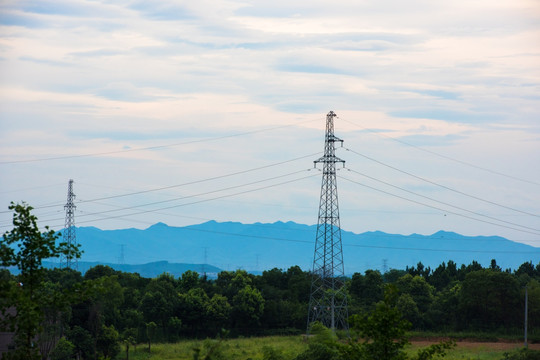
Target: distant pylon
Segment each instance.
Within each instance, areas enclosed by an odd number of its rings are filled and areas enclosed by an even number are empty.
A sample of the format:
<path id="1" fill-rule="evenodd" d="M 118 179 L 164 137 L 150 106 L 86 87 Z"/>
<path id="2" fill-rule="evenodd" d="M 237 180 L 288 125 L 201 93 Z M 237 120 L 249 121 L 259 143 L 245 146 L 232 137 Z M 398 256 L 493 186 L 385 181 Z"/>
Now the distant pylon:
<path id="1" fill-rule="evenodd" d="M 340 226 L 337 187 L 336 172 L 336 163 L 346 163 L 335 155 L 335 143 L 344 141 L 334 136 L 334 124 L 333 119 L 336 115 L 332 110 L 326 116 L 326 130 L 324 155 L 313 163 L 323 163 L 323 173 L 316 239 L 315 244 L 311 290 L 307 324 L 307 331 L 310 332 L 310 325 L 317 320 L 334 331 L 338 328 L 348 330 L 348 316 L 347 299 L 343 281 L 344 273 L 344 268 Z"/>
<path id="2" fill-rule="evenodd" d="M 76 244 L 75 213 L 76 205 L 74 205 L 74 200 L 75 196 L 73 192 L 73 184 L 74 180 L 70 179 L 68 185 L 67 202 L 64 207 L 66 212 L 65 223 L 63 234 L 63 241 L 68 244 L 69 249 Z M 61 268 L 66 268 L 77 269 L 77 258 L 70 254 L 61 256 Z"/>
<path id="3" fill-rule="evenodd" d="M 124 265 L 125 263 L 125 255 L 124 257 L 125 251 L 125 244 L 121 244 L 120 247 L 120 255 L 118 259 L 118 263 L 121 265 Z"/>

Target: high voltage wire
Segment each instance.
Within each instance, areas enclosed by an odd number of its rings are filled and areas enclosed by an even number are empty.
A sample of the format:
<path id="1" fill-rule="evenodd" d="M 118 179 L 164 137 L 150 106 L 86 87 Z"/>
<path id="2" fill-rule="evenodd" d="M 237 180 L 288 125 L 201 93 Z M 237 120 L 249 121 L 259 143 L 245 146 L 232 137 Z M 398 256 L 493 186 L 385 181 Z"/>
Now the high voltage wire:
<path id="1" fill-rule="evenodd" d="M 148 213 L 191 205 L 212 201 L 219 199 L 236 196 L 270 188 L 294 182 L 306 179 L 317 175 L 319 174 L 314 174 L 303 177 L 290 180 L 257 188 L 231 194 L 228 194 L 208 199 L 204 199 L 195 201 L 188 203 L 184 203 L 155 209 L 151 209 L 132 213 L 129 214 L 117 215 L 106 218 L 109 219 L 113 219 L 120 218 Z M 104 213 L 108 213 L 110 211 L 103 211 L 105 212 L 100 212 L 88 214 L 83 215 L 87 216 L 94 215 L 99 216 Z M 86 221 L 78 221 L 77 224 L 92 222 L 96 220 L 88 220 Z M 135 209 L 142 206 L 125 207 L 123 210 L 130 209 Z M 277 177 L 276 178 L 287 176 L 295 173 L 293 173 Z M 252 184 L 268 180 L 262 180 L 256 182 L 250 183 Z M 62 226 L 60 225 L 53 225 L 53 227 Z M 53 220 L 62 220 L 60 219 L 50 219 Z M 301 173 L 308 170 L 302 170 Z M 212 193 L 217 191 L 207 192 Z M 241 187 L 240 185 L 235 187 Z"/>
<path id="2" fill-rule="evenodd" d="M 411 202 L 424 206 L 462 217 L 476 221 L 485 223 L 497 226 L 522 232 L 536 235 L 540 235 L 540 233 L 533 232 L 504 225 L 496 223 L 491 222 L 486 220 L 478 219 L 470 216 L 455 212 L 435 206 L 424 203 L 414 200 L 395 194 L 373 187 L 353 180 L 347 178 L 342 176 L 338 176 L 345 180 L 370 189 L 398 198 Z"/>
<path id="3" fill-rule="evenodd" d="M 485 253 L 521 253 L 530 254 L 530 251 L 514 251 L 480 250 L 440 249 L 418 248 L 391 247 L 385 246 L 378 246 L 355 244 L 351 244 L 345 243 L 342 245 L 351 247 L 372 248 L 390 249 L 399 250 L 427 251 L 444 252 L 462 252 Z M 254 235 L 233 233 L 211 230 L 203 229 L 189 228 L 185 227 L 184 229 L 190 231 L 194 231 L 218 234 L 223 235 L 228 235 L 240 237 L 254 238 L 268 240 L 281 241 L 301 243 L 306 243 L 313 244 L 313 241 L 305 240 L 292 239 L 272 237 L 265 236 L 259 235 Z"/>
<path id="4" fill-rule="evenodd" d="M 0 165 L 11 164 L 35 162 L 58 160 L 77 158 L 88 157 L 103 156 L 115 154 L 133 152 L 166 148 L 198 143 L 216 141 L 236 137 L 255 134 L 258 133 L 296 126 L 304 123 L 316 121 L 316 119 L 302 121 L 294 124 L 286 125 L 263 129 L 256 130 L 233 134 L 225 135 L 217 137 L 194 140 L 184 142 L 162 145 L 131 149 L 127 149 L 104 152 L 73 155 L 59 156 L 44 158 L 17 160 L 0 161 Z"/>
<path id="5" fill-rule="evenodd" d="M 305 170 L 301 170 L 290 173 L 260 180 L 255 181 L 247 183 L 241 185 L 237 185 L 225 188 L 210 191 L 197 194 L 168 199 L 144 204 L 126 207 L 123 208 L 99 212 L 100 214 L 133 209 L 138 208 L 175 201 L 179 200 L 183 200 L 195 197 L 198 197 L 219 192 L 230 190 L 252 185 L 285 177 L 293 175 L 307 171 Z M 94 215 L 92 214 L 88 214 L 85 216 Z"/>
<path id="6" fill-rule="evenodd" d="M 358 152 L 351 149 L 347 147 L 344 147 L 345 150 L 353 153 L 364 158 L 394 170 L 410 176 L 420 180 L 440 187 L 459 194 L 468 197 L 487 203 L 493 205 L 524 214 L 536 217 L 540 217 L 540 215 L 535 214 L 520 210 L 488 200 L 460 191 L 438 183 L 422 177 L 413 174 L 390 165 Z"/>
<path id="7" fill-rule="evenodd" d="M 242 174 L 298 160 L 319 154 L 317 153 L 308 155 L 289 160 L 255 168 L 196 181 L 186 183 L 116 195 L 81 201 L 78 202 L 95 202 L 108 199 L 130 196 L 180 187 Z M 0 164 L 8 163 L 53 160 L 65 158 L 91 156 L 97 156 L 123 152 L 138 151 L 161 148 L 208 141 L 213 141 L 232 137 L 252 134 L 298 125 L 295 124 L 264 129 L 207 139 L 196 140 L 188 142 L 134 149 L 102 153 L 76 155 L 63 157 L 24 160 L 9 162 L 0 162 Z M 500 204 L 465 193 L 437 183 L 384 163 L 348 148 L 344 149 L 372 161 L 418 179 L 468 197 L 510 210 L 531 216 L 540 217 L 540 215 L 534 214 Z M 140 208 L 146 206 L 195 197 L 232 189 L 281 177 L 277 177 L 246 184 L 200 194 L 150 203 L 97 213 L 88 213 L 83 216 L 88 216 L 125 210 Z M 359 183 L 358 184 L 392 196 L 396 197 L 438 210 L 450 213 L 477 221 L 537 235 L 539 234 L 478 219 L 425 204 Z M 388 185 L 399 189 L 460 210 L 465 211 L 494 220 L 516 226 L 536 231 L 540 230 L 509 222 L 451 205 L 407 190 L 388 183 L 382 182 Z M 433 152 L 388 136 L 382 135 L 393 140 L 426 152 L 488 171 L 492 171 Z M 164 209 L 195 204 L 201 202 L 215 200 L 236 195 L 237 194 L 221 196 L 216 198 L 168 207 L 140 212 L 135 214 L 154 212 Z M 64 204 L 54 204 L 34 208 L 38 209 L 59 206 Z M 526 180 L 494 172 L 498 174 L 523 181 L 530 182 Z M 382 181 L 354 171 L 353 172 L 380 182 Z M 361 126 L 347 120 L 343 120 L 357 126 Z M 132 216 L 130 214 L 123 216 L 117 216 L 112 218 Z M 253 191 L 278 185 L 271 185 Z M 357 182 L 344 178 L 344 179 L 355 183 Z M 10 211 L 0 211 L 0 213 L 6 213 Z M 292 175 L 292 173 L 284 176 Z"/>
<path id="8" fill-rule="evenodd" d="M 366 128 L 356 123 L 337 117 L 341 120 L 351 124 L 368 131 L 378 136 L 381 136 L 394 141 L 401 144 L 405 145 L 441 158 L 474 168 L 491 173 L 497 175 L 527 183 L 536 185 L 540 186 L 540 183 L 510 175 L 480 166 L 461 160 L 418 146 L 393 137 L 378 133 L 368 128 Z"/>
<path id="9" fill-rule="evenodd" d="M 474 253 L 502 253 L 525 254 L 531 254 L 537 252 L 525 251 L 512 251 L 486 250 L 475 250 L 453 249 L 441 249 L 421 248 L 399 247 L 368 245 L 344 243 L 343 246 L 352 247 L 369 248 L 382 249 L 395 250 L 418 251 L 445 252 Z M 232 236 L 246 238 L 258 239 L 276 241 L 312 244 L 314 241 L 265 236 L 261 235 L 254 235 L 235 233 L 204 229 L 199 229 L 191 227 L 182 227 L 183 230 L 190 231 L 209 233 L 220 235 Z"/>
<path id="10" fill-rule="evenodd" d="M 443 252 L 475 253 L 503 253 L 526 254 L 531 254 L 531 251 L 514 251 L 482 250 L 447 249 L 414 248 L 370 245 L 343 243 L 343 246 L 352 247 L 382 249 L 395 250 L 418 251 Z M 266 240 L 312 244 L 314 242 L 307 240 L 303 240 L 284 238 L 272 237 L 260 235 L 252 235 L 235 233 L 203 229 L 199 229 L 191 227 L 182 227 L 183 230 L 210 233 L 220 235 L 233 236 L 238 237 L 259 239 Z M 283 228 L 288 230 L 299 231 L 313 232 L 316 230 L 302 230 Z M 136 220 L 133 221 L 152 225 L 152 223 Z M 264 227 L 264 225 L 250 224 L 253 226 Z M 116 216 L 113 218 L 121 218 L 125 216 Z M 413 238 L 425 239 L 421 237 L 414 237 Z M 110 219 L 109 217 L 102 219 L 105 220 Z M 450 238 L 444 238 L 447 240 L 453 240 Z M 201 219 L 205 221 L 210 219 Z M 133 219 L 124 219 L 128 221 Z M 470 241 L 470 239 L 466 239 L 465 240 Z M 410 236 L 406 238 L 411 238 Z"/>
<path id="11" fill-rule="evenodd" d="M 219 189 L 196 194 L 164 200 L 148 203 L 133 206 L 123 207 L 116 209 L 92 213 L 87 213 L 80 216 L 86 217 L 94 215 L 98 215 L 126 210 L 141 208 L 148 206 L 170 202 L 179 200 L 183 200 L 195 197 L 198 197 L 224 191 L 235 189 L 260 183 L 277 179 L 312 170 L 313 169 L 308 169 L 304 170 L 301 170 L 286 174 L 255 181 L 239 185 Z M 154 212 L 162 209 L 166 209 L 189 205 L 222 198 L 237 195 L 233 194 L 219 197 L 207 200 L 203 200 L 194 202 L 167 207 L 159 209 L 149 210 L 144 212 Z M 236 193 L 241 194 L 271 187 L 275 185 L 272 185 L 244 192 Z M 43 219 L 46 221 L 52 221 L 61 220 L 59 217 L 54 219 Z M 103 198 L 83 201 L 86 202 L 92 202 Z M 293 181 L 288 181 L 277 185 L 288 183 Z M 5 227 L 10 226 L 6 224 L 0 227 Z M 107 199 L 117 197 L 115 196 L 105 198 Z M 310 177 L 315 175 L 311 175 L 304 178 Z M 112 218 L 119 218 L 118 217 L 109 217 Z M 78 223 L 82 223 L 79 220 Z M 89 221 L 83 221 L 84 223 Z M 269 165 L 268 167 L 274 165 Z M 206 181 L 206 179 L 201 181 Z M 260 167 L 259 169 L 264 167 Z"/>
<path id="12" fill-rule="evenodd" d="M 397 247 L 354 244 L 344 243 L 343 246 L 354 247 L 369 248 L 395 250 L 416 251 L 447 252 L 480 253 L 500 253 L 531 254 L 531 251 L 518 251 L 474 250 L 452 249 L 441 249 L 419 248 Z M 225 232 L 202 229 L 198 229 L 190 227 L 183 227 L 183 229 L 190 231 L 194 231 L 233 236 L 259 239 L 276 241 L 280 241 L 312 244 L 312 241 L 293 239 L 281 238 L 258 235 L 251 235 Z M 225 197 L 235 196 L 239 194 L 256 191 L 263 189 L 305 179 L 314 176 L 314 175 L 309 176 L 263 187 L 246 191 L 239 193 L 226 195 L 215 198 L 198 201 L 193 203 L 210 201 Z M 94 213 L 89 215 L 103 217 L 103 220 L 114 218 L 122 219 L 126 217 L 151 212 L 155 212 L 162 209 L 154 209 L 130 214 L 120 215 L 112 217 L 106 217 L 100 213 Z M 131 219 L 124 219 L 126 220 L 149 224 L 151 223 L 143 221 Z M 173 207 L 183 206 L 193 204 L 192 202 L 188 204 L 181 204 Z M 297 231 L 310 231 L 306 230 L 291 229 L 287 228 L 288 230 Z M 93 222 L 96 220 L 89 220 L 87 221 L 77 222 L 79 223 Z M 458 239 L 444 238 L 447 240 L 456 240 Z M 352 181 L 345 178 L 340 176 L 340 178 L 350 181 Z M 415 238 L 423 239 L 426 237 L 416 237 Z M 202 220 L 209 220 L 207 219 L 199 218 Z M 257 225 L 257 226 L 264 227 L 263 225 Z M 471 239 L 463 239 L 469 241 Z M 162 208 L 167 209 L 172 207 Z M 256 224 L 251 225 L 256 226 Z"/>
<path id="13" fill-rule="evenodd" d="M 271 178 L 231 187 L 198 194 L 134 206 L 126 207 L 108 211 L 84 214 L 83 216 L 104 216 L 101 214 L 119 211 L 140 208 L 146 206 L 205 195 L 212 193 L 233 189 L 279 178 L 292 175 L 300 172 L 304 172 L 305 170 L 300 171 Z M 132 193 L 106 197 L 89 200 L 85 200 L 82 202 L 95 202 L 99 200 L 120 197 L 153 191 L 163 190 L 169 188 L 207 181 L 229 176 L 240 174 L 289 162 L 308 157 L 312 154 L 305 156 L 265 166 L 225 175 L 211 178 L 189 183 L 141 191 Z M 421 195 L 374 178 L 363 174 L 349 168 L 348 170 L 371 179 L 413 194 L 449 206 L 481 216 L 487 217 L 497 221 L 538 231 L 538 229 L 529 228 L 522 225 L 516 224 L 477 213 Z M 493 225 L 506 227 L 518 231 L 523 231 L 523 230 L 513 228 L 477 219 L 460 214 L 451 212 L 443 209 L 425 204 L 393 194 L 363 184 L 359 184 L 387 194 L 439 210 L 478 221 L 486 222 Z M 169 207 L 151 210 L 146 210 L 142 212 L 134 213 L 137 214 L 160 211 L 159 210 L 188 205 L 201 202 L 215 200 L 225 197 L 235 196 L 236 194 L 205 200 Z M 133 214 L 131 214 L 112 217 L 114 218 L 123 218 Z M 361 156 L 363 155 L 352 150 L 352 152 L 356 153 Z M 354 181 L 344 178 L 346 180 L 354 182 Z M 53 220 L 61 220 L 59 219 L 50 219 Z M 82 223 L 90 222 L 89 220 Z M 410 174 L 412 176 L 417 176 Z"/>
<path id="14" fill-rule="evenodd" d="M 514 226 L 518 226 L 526 229 L 540 232 L 540 229 L 531 228 L 526 226 L 511 222 L 503 220 L 487 215 L 486 215 L 470 210 L 457 206 L 423 195 L 417 193 L 389 183 L 354 170 L 347 167 L 347 170 L 370 179 L 392 187 L 414 195 L 430 200 L 443 205 L 449 206 L 453 208 L 487 218 Z"/>
<path id="15" fill-rule="evenodd" d="M 175 188 L 191 185 L 197 184 L 209 181 L 221 179 L 237 175 L 239 175 L 264 169 L 276 166 L 295 161 L 314 156 L 320 154 L 320 152 L 310 154 L 288 160 L 278 162 L 258 167 L 249 169 L 226 174 L 180 184 L 171 185 L 163 187 L 156 188 L 138 191 L 122 194 L 108 196 L 92 199 L 82 201 L 78 201 L 78 203 L 83 203 L 129 196 L 165 190 Z M 57 203 L 32 207 L 35 209 L 40 209 L 61 206 L 64 204 Z M 0 214 L 5 213 L 10 213 L 10 211 L 0 211 Z"/>
<path id="16" fill-rule="evenodd" d="M 456 238 L 444 236 L 445 240 L 458 241 L 484 241 L 489 240 L 489 242 L 496 241 L 509 241 L 508 239 L 502 238 L 498 238 L 494 239 L 491 237 L 488 239 L 466 238 Z M 197 217 L 160 212 L 156 211 L 152 211 L 153 213 L 167 216 L 188 218 L 205 221 L 211 221 L 215 219 Z M 154 225 L 155 223 L 126 217 L 130 215 L 115 216 L 117 219 L 139 223 L 147 225 Z M 308 232 L 312 233 L 315 229 L 293 229 L 286 227 L 277 227 L 273 224 L 273 228 L 291 231 Z M 111 218 L 97 213 L 87 213 L 90 215 L 101 217 L 102 218 L 94 221 L 107 220 Z M 425 239 L 427 236 L 418 236 L 408 235 L 406 239 Z M 97 203 L 106 206 L 120 208 L 122 206 L 104 203 Z M 249 224 L 249 226 L 266 228 L 266 225 L 262 224 Z M 394 237 L 394 234 L 389 234 L 385 237 Z M 77 211 L 86 215 L 85 211 L 78 210 Z M 82 223 L 92 222 L 92 219 L 84 222 Z M 56 220 L 61 220 L 59 219 L 51 219 L 45 221 Z M 227 234 L 234 235 L 234 233 L 229 233 Z M 281 205 L 275 205 L 277 206 L 284 207 Z M 403 236 L 402 234 L 397 236 Z"/>
<path id="17" fill-rule="evenodd" d="M 205 221 L 211 221 L 216 219 L 214 219 L 197 217 L 181 215 L 170 213 L 165 213 L 156 211 L 155 214 L 163 215 L 167 216 L 187 218 Z M 311 232 L 315 231 L 312 229 L 293 229 L 286 227 L 282 227 L 276 226 L 272 224 L 274 228 L 286 230 L 290 231 Z M 122 220 L 131 221 L 140 223 L 148 225 L 153 225 L 153 222 L 144 221 L 133 219 L 120 219 Z M 445 237 L 446 240 L 459 241 L 471 241 L 471 239 L 454 238 L 450 237 Z M 94 202 L 104 206 L 120 208 L 122 207 L 120 206 L 106 203 Z M 410 235 L 406 238 L 420 239 L 424 239 L 426 236 L 416 236 Z M 259 227 L 266 228 L 266 225 L 262 224 L 249 224 L 249 226 Z M 509 240 L 504 238 L 496 239 L 490 238 L 489 241 L 507 241 Z M 273 204 L 271 206 L 284 207 L 283 205 Z M 473 238 L 472 240 L 484 241 L 484 239 L 479 239 Z M 103 220 L 107 220 L 108 218 L 103 216 Z M 390 238 L 394 235 L 388 234 Z M 83 210 L 81 213 L 85 213 Z"/>
<path id="18" fill-rule="evenodd" d="M 90 200 L 80 201 L 83 202 L 92 202 L 98 200 L 103 200 L 134 195 L 164 190 L 180 187 L 197 184 L 204 182 L 215 180 L 251 172 L 267 168 L 276 166 L 313 156 L 320 153 L 319 152 L 307 155 L 289 160 L 284 161 L 250 169 L 227 174 L 204 179 L 200 180 L 197 180 L 181 184 L 173 185 L 157 188 L 145 190 L 124 194 L 109 196 Z"/>

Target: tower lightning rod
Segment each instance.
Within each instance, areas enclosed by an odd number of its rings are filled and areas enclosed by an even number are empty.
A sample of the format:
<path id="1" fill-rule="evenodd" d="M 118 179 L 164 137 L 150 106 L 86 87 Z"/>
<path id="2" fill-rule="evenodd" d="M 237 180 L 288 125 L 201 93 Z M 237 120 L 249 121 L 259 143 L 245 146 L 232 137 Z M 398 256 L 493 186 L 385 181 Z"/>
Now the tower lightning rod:
<path id="1" fill-rule="evenodd" d="M 322 162 L 322 181 L 317 230 L 313 263 L 312 280 L 307 323 L 307 330 L 309 334 L 311 323 L 318 321 L 334 332 L 337 327 L 348 331 L 348 314 L 347 299 L 343 280 L 344 276 L 344 269 L 338 201 L 336 169 L 337 162 L 345 165 L 345 161 L 335 156 L 335 142 L 344 142 L 334 135 L 334 121 L 335 113 L 331 110 L 326 116 L 326 128 L 324 156 L 314 161 L 314 166 Z"/>
<path id="2" fill-rule="evenodd" d="M 74 218 L 76 206 L 74 203 L 75 196 L 73 192 L 73 179 L 70 179 L 68 185 L 67 202 L 64 208 L 66 212 L 65 223 L 63 234 L 63 241 L 67 244 L 70 251 L 75 244 L 76 246 L 75 216 Z M 66 268 L 77 269 L 77 259 L 70 253 L 61 256 L 61 268 Z"/>

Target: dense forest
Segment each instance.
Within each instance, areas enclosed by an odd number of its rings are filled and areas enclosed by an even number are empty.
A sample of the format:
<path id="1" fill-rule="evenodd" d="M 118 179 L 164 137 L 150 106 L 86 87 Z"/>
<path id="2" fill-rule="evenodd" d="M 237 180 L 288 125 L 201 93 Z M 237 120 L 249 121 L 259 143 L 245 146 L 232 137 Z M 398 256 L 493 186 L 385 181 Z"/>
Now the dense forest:
<path id="1" fill-rule="evenodd" d="M 113 358 L 120 352 L 121 347 L 144 343 L 149 348 L 153 342 L 172 342 L 185 337 L 214 337 L 226 328 L 230 336 L 297 334 L 305 332 L 312 274 L 296 266 L 286 269 L 272 269 L 255 276 L 242 270 L 220 272 L 216 279 L 210 279 L 188 270 L 178 279 L 166 273 L 150 280 L 135 273 L 120 272 L 103 265 L 93 267 L 84 274 L 70 269 L 47 270 L 40 267 L 40 257 L 58 256 L 69 249 L 54 249 L 55 234 L 31 233 L 31 220 L 26 231 L 48 245 L 28 253 L 20 252 L 17 259 L 25 267 L 20 275 L 14 276 L 6 270 L 0 270 L 1 312 L 14 305 L 29 312 L 28 323 L 39 313 L 42 317 L 35 333 L 29 332 L 28 340 L 37 339 L 40 354 L 48 354 L 60 345 L 70 349 L 82 359 Z M 374 270 L 354 274 L 345 280 L 348 295 L 349 315 L 363 315 L 372 312 L 384 299 L 385 290 L 391 288 L 396 295 L 395 306 L 415 330 L 440 332 L 464 331 L 522 334 L 524 321 L 525 290 L 528 294 L 529 334 L 540 334 L 540 263 L 526 262 L 514 271 L 501 269 L 494 259 L 488 269 L 475 262 L 459 266 L 451 260 L 434 269 L 426 268 L 421 263 L 403 270 L 391 270 L 385 273 Z M 15 256 L 7 247 L 10 239 L 15 241 L 24 229 L 4 235 L 1 254 L 4 267 L 13 263 L 5 260 Z M 4 330 L 13 328 L 4 318 L 2 323 Z M 26 326 L 23 321 L 16 326 Z"/>
<path id="2" fill-rule="evenodd" d="M 67 269 L 46 270 L 45 289 L 71 290 L 85 288 L 86 300 L 46 310 L 48 339 L 64 336 L 86 360 L 94 357 L 94 352 L 109 356 L 119 352 L 121 341 L 130 338 L 133 343 L 175 341 L 183 337 L 214 337 L 222 328 L 230 330 L 232 336 L 243 335 L 297 334 L 305 331 L 311 280 L 311 275 L 297 267 L 269 270 L 258 276 L 239 270 L 232 272 L 220 272 L 216 280 L 209 280 L 190 270 L 178 278 L 165 274 L 153 279 L 142 278 L 138 274 L 119 272 L 102 265 L 90 269 L 84 276 L 79 272 Z M 503 271 L 497 267 L 495 261 L 486 269 L 475 263 L 459 267 L 451 261 L 432 270 L 419 264 L 406 270 L 391 270 L 384 274 L 370 269 L 363 274 L 357 273 L 347 280 L 350 315 L 370 312 L 382 300 L 385 286 L 394 285 L 400 293 L 396 305 L 405 318 L 412 323 L 413 329 L 437 331 L 486 331 L 522 334 L 523 325 L 525 284 L 528 286 L 529 328 L 531 333 L 538 333 L 540 329 L 540 264 L 524 263 L 515 272 Z M 1 279 L 17 280 L 4 271 Z"/>

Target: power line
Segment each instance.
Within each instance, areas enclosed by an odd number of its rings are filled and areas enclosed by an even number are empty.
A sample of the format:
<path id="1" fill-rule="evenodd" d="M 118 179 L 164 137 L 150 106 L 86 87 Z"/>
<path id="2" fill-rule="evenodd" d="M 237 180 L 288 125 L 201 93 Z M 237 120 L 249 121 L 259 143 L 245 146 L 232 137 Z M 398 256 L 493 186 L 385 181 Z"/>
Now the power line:
<path id="1" fill-rule="evenodd" d="M 82 203 L 98 201 L 141 194 L 165 190 L 175 188 L 216 180 L 243 174 L 260 170 L 307 158 L 319 154 L 320 152 L 314 153 L 299 157 L 262 166 L 245 170 L 240 171 L 208 178 L 189 182 L 185 183 L 150 189 L 115 195 L 107 196 L 99 198 L 92 199 L 80 201 L 77 203 Z M 48 204 L 46 205 L 32 207 L 35 209 L 41 209 L 45 208 L 56 207 L 60 204 Z M 0 211 L 0 213 L 9 213 L 12 211 Z"/>
<path id="2" fill-rule="evenodd" d="M 535 214 L 524 211 L 504 205 L 488 200 L 460 191 L 438 183 L 411 173 L 400 169 L 395 167 L 353 150 L 345 147 L 345 150 L 353 153 L 364 158 L 399 172 L 410 176 L 420 180 L 440 187 L 453 192 L 496 206 L 524 214 L 536 217 L 540 217 L 540 215 Z"/>
<path id="3" fill-rule="evenodd" d="M 215 193 L 239 188 L 252 185 L 285 177 L 293 175 L 307 171 L 308 170 L 301 170 L 290 173 L 260 180 L 255 181 L 243 184 L 215 190 L 205 192 L 196 194 L 162 200 L 144 204 L 115 209 L 99 212 L 99 214 L 109 213 L 114 212 L 133 209 L 154 205 L 160 204 L 197 197 L 198 197 Z M 88 216 L 94 215 L 92 213 L 85 216 Z"/>
<path id="4" fill-rule="evenodd" d="M 180 217 L 204 221 L 215 221 L 216 219 L 198 217 L 182 215 L 170 213 L 159 212 L 155 211 L 154 213 L 157 214 L 174 217 Z M 273 228 L 286 230 L 291 231 L 304 232 L 308 232 L 312 233 L 316 230 L 310 229 L 292 229 L 288 227 L 277 227 L 273 224 Z M 459 241 L 470 241 L 472 240 L 485 241 L 484 239 L 468 238 L 456 238 L 444 236 L 446 240 Z M 516 242 L 523 241 L 532 241 L 530 240 L 521 240 L 517 239 L 511 240 L 505 238 L 499 237 L 496 238 L 490 237 L 489 241 L 512 241 Z M 111 207 L 122 208 L 122 206 L 98 202 L 98 204 Z M 426 236 L 420 236 L 408 235 L 407 238 L 412 239 L 424 239 Z M 266 224 L 247 224 L 250 226 L 266 228 Z M 152 222 L 136 220 L 132 221 L 150 225 L 155 224 Z M 284 207 L 283 205 L 271 204 L 271 206 Z M 363 233 L 356 233 L 350 232 L 357 235 L 361 235 Z M 386 234 L 391 237 L 396 235 L 394 234 Z M 245 203 L 243 202 L 233 201 L 235 203 Z M 104 221 L 109 218 L 103 216 Z M 230 201 L 232 200 L 219 200 L 222 201 Z M 128 221 L 131 219 L 122 219 Z M 401 234 L 396 236 L 402 236 Z M 257 203 L 251 203 L 254 204 L 259 204 Z"/>
<path id="5" fill-rule="evenodd" d="M 521 178 L 514 176 L 490 169 L 477 165 L 461 160 L 427 149 L 418 146 L 390 136 L 376 132 L 370 129 L 357 124 L 348 120 L 343 119 L 339 119 L 370 132 L 378 136 L 382 136 L 388 139 L 392 140 L 396 142 L 416 149 L 444 159 L 448 160 L 464 165 L 504 177 L 523 182 L 540 186 L 540 183 L 526 179 Z"/>
<path id="6" fill-rule="evenodd" d="M 536 235 L 540 235 L 540 233 L 533 232 L 504 225 L 492 222 L 485 220 L 479 219 L 469 216 L 431 205 L 414 200 L 395 194 L 361 183 L 344 177 L 342 176 L 338 176 L 345 180 L 382 193 L 398 198 L 411 202 L 424 206 L 442 211 L 448 213 L 472 220 L 489 224 L 509 229 L 532 234 Z"/>
<path id="7" fill-rule="evenodd" d="M 304 170 L 301 170 L 286 174 L 234 186 L 186 196 L 149 203 L 125 207 L 120 207 L 116 209 L 109 210 L 91 213 L 85 213 L 79 217 L 98 216 L 102 216 L 106 214 L 126 210 L 136 209 L 151 205 L 161 204 L 178 200 L 182 200 L 206 195 L 239 188 L 256 184 L 277 179 L 312 170 L 313 169 L 308 169 Z M 195 204 L 203 202 L 215 200 L 238 195 L 268 188 L 300 180 L 311 177 L 316 175 L 310 175 L 305 177 L 259 188 L 213 198 L 207 199 L 171 206 L 134 213 L 135 215 L 150 212 L 154 212 L 162 210 Z M 103 220 L 118 218 L 122 218 L 133 214 L 103 218 Z M 59 217 L 54 219 L 46 219 L 43 221 L 56 221 L 61 219 Z M 86 223 L 91 221 L 79 221 L 79 223 Z M 0 226 L 1 227 L 6 227 L 10 225 Z"/>
<path id="8" fill-rule="evenodd" d="M 403 188 L 375 178 L 368 175 L 363 174 L 359 172 L 349 168 L 347 170 L 381 183 L 411 194 L 445 205 L 459 210 L 464 211 L 493 220 L 508 224 L 514 226 L 518 226 L 526 229 L 540 232 L 540 229 L 531 228 L 526 226 L 511 222 L 503 220 L 487 215 L 486 215 L 470 210 L 457 206 L 423 195 L 417 193 Z"/>
<path id="9" fill-rule="evenodd" d="M 476 253 L 501 253 L 524 254 L 535 254 L 535 251 L 502 251 L 486 249 L 478 250 L 452 249 L 435 249 L 425 248 L 403 247 L 380 246 L 343 243 L 343 246 L 352 247 L 369 248 L 395 250 L 416 251 L 445 252 Z M 220 235 L 259 239 L 266 240 L 299 243 L 313 244 L 313 241 L 286 238 L 272 237 L 260 235 L 252 235 L 203 229 L 199 229 L 192 227 L 182 227 L 183 230 L 210 233 Z M 449 238 L 444 238 L 447 240 L 462 240 L 466 241 L 477 240 L 474 238 L 457 239 Z M 137 220 L 123 219 L 150 225 L 154 224 L 146 221 Z M 423 239 L 426 237 L 410 236 L 404 236 L 407 238 L 419 239 Z M 113 218 L 123 218 L 126 216 L 131 216 L 132 214 L 117 216 Z M 88 221 L 79 222 L 79 224 L 95 221 L 93 219 Z M 111 217 L 103 217 L 103 220 L 111 219 Z M 210 220 L 208 219 L 199 218 L 202 220 Z M 250 224 L 254 226 L 256 224 Z M 295 229 L 289 229 L 296 231 Z M 213 199 L 208 199 L 209 201 Z"/>
<path id="10" fill-rule="evenodd" d="M 343 246 L 351 247 L 370 248 L 395 250 L 418 251 L 447 252 L 474 253 L 504 253 L 529 254 L 540 253 L 540 251 L 503 251 L 486 249 L 478 250 L 452 249 L 438 249 L 426 248 L 404 247 L 381 246 L 343 243 Z M 297 243 L 313 244 L 313 241 L 268 236 L 260 235 L 254 235 L 238 233 L 233 233 L 221 231 L 204 229 L 199 229 L 191 227 L 182 227 L 182 230 L 209 233 L 219 235 L 233 236 L 237 237 L 259 239 L 263 240 L 278 241 Z"/>
<path id="11" fill-rule="evenodd" d="M 90 202 L 115 198 L 136 195 L 146 193 L 159 191 L 191 185 L 192 185 L 214 180 L 221 179 L 233 176 L 247 173 L 259 170 L 276 166 L 306 158 L 319 153 L 316 153 L 292 159 L 271 164 L 263 166 L 245 170 L 227 174 L 204 179 L 189 182 L 181 184 L 172 185 L 163 187 L 145 190 L 129 193 L 110 196 L 98 198 L 95 199 L 82 201 L 83 202 Z"/>
<path id="12" fill-rule="evenodd" d="M 266 189 L 290 183 L 306 179 L 317 175 L 310 175 L 303 177 L 290 180 L 275 184 L 268 185 L 263 187 L 257 188 L 231 194 L 228 194 L 208 199 L 204 199 L 187 203 L 179 204 L 160 208 L 141 211 L 128 214 L 119 215 L 107 217 L 105 220 L 120 218 L 148 213 L 180 207 L 202 203 L 224 198 L 236 196 L 248 193 Z M 87 214 L 85 216 L 95 215 L 97 216 L 101 216 L 101 214 L 109 212 L 109 211 Z M 84 223 L 92 222 L 96 220 L 89 220 L 85 221 L 78 221 L 79 224 Z M 130 207 L 124 208 L 124 210 L 129 209 L 134 209 L 142 206 L 134 206 Z M 55 220 L 60 220 L 58 219 L 52 219 Z M 261 182 L 266 180 L 262 180 Z"/>

